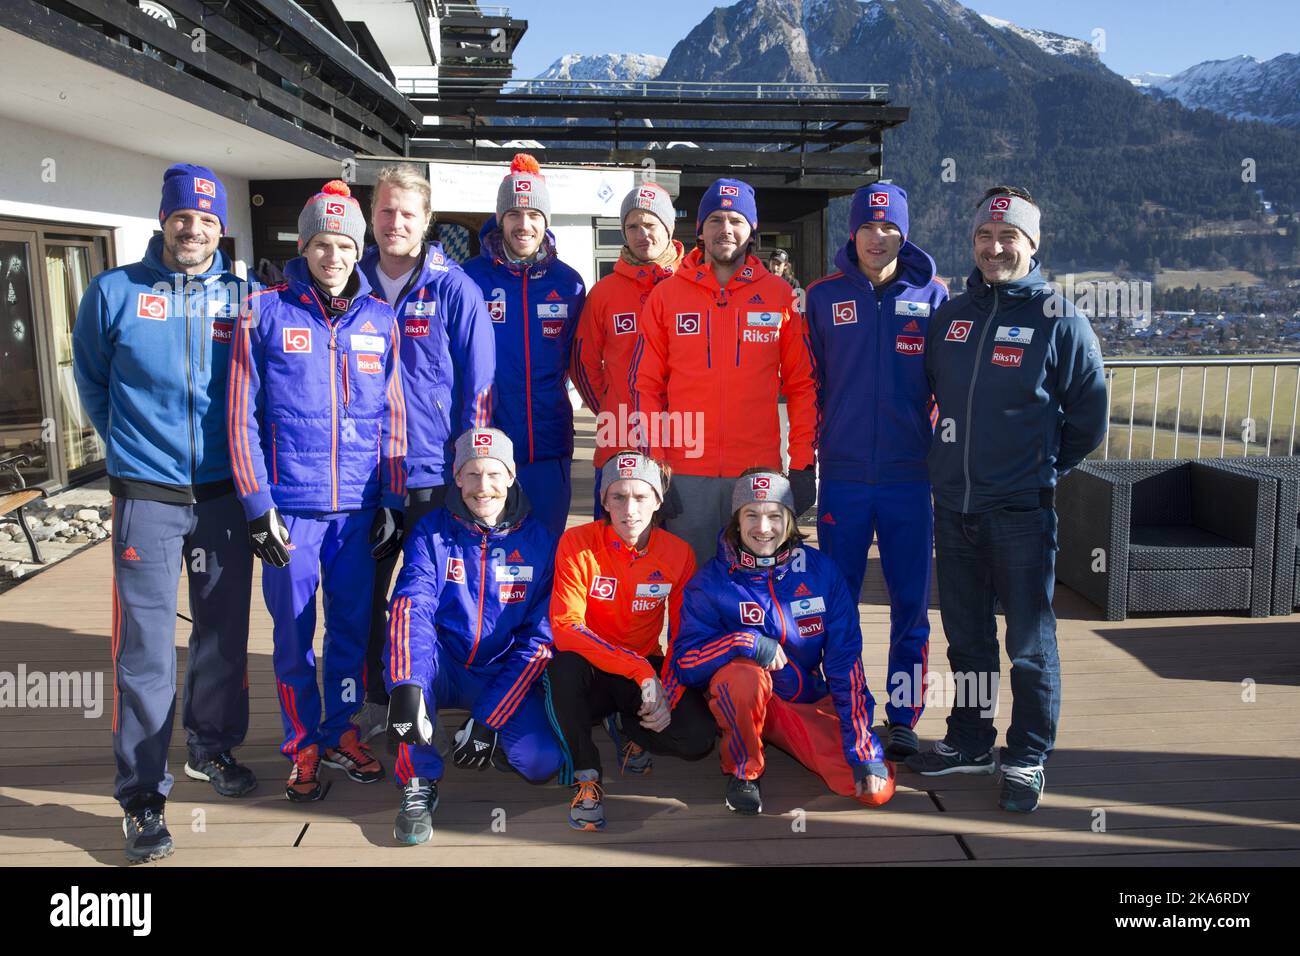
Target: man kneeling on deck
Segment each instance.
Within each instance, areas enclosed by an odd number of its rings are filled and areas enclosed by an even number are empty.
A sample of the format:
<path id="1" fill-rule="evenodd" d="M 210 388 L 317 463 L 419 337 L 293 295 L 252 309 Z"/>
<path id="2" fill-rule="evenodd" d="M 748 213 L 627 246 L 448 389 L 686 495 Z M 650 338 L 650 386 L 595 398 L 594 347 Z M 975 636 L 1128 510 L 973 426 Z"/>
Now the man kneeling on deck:
<path id="1" fill-rule="evenodd" d="M 448 495 L 446 506 L 421 518 L 405 547 L 403 565 L 389 608 L 386 685 L 389 693 L 388 729 L 399 744 L 396 775 L 405 790 L 393 833 L 398 843 L 419 844 L 430 839 L 444 761 L 433 741 L 432 716 L 441 708 L 467 708 L 472 715 L 456 735 L 452 756 L 456 766 L 481 770 L 492 764 L 499 745 L 510 765 L 532 783 L 546 780 L 560 769 L 564 756 L 547 717 L 539 678 L 553 655 L 548 613 L 556 539 L 531 513 L 528 501 L 517 481 L 512 441 L 498 429 L 468 429 L 455 444 L 454 479 L 460 493 Z"/>

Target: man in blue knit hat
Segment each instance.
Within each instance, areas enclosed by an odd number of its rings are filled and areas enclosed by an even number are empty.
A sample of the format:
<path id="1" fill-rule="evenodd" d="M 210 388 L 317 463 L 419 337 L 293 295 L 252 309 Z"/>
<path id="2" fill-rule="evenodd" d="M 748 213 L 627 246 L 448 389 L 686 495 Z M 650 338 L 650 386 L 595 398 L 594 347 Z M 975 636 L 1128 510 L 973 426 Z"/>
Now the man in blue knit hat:
<path id="1" fill-rule="evenodd" d="M 899 762 L 918 751 L 915 727 L 922 713 L 929 640 L 928 606 L 932 545 L 932 513 L 926 459 L 931 440 L 930 393 L 924 366 L 925 338 L 931 314 L 949 297 L 931 257 L 909 240 L 908 194 L 896 185 L 878 182 L 859 188 L 852 199 L 849 239 L 836 255 L 837 271 L 808 286 L 808 322 L 818 376 L 820 483 L 818 501 L 818 537 L 821 548 L 841 568 L 855 602 L 861 589 L 873 536 L 878 542 L 881 565 L 890 597 L 891 620 L 886 712 L 890 728 L 886 757 Z"/>
<path id="2" fill-rule="evenodd" d="M 126 855 L 132 863 L 167 857 L 174 848 L 162 814 L 174 779 L 166 766 L 176 702 L 176 597 L 182 563 L 188 572 L 191 626 L 182 720 L 187 737 L 186 775 L 209 782 L 221 796 L 240 797 L 257 786 L 253 772 L 235 762 L 232 751 L 246 737 L 249 715 L 246 661 L 252 562 L 242 511 L 232 483 L 224 410 L 230 347 L 246 289 L 217 245 L 226 228 L 226 190 L 215 174 L 202 166 L 176 164 L 165 171 L 159 214 L 161 233 L 149 242 L 144 260 L 96 275 L 82 298 L 74 330 L 74 374 L 83 405 L 105 443 L 114 521 L 112 530 L 113 594 L 112 651 L 114 674 L 113 740 L 117 766 L 115 794 L 125 814 Z"/>

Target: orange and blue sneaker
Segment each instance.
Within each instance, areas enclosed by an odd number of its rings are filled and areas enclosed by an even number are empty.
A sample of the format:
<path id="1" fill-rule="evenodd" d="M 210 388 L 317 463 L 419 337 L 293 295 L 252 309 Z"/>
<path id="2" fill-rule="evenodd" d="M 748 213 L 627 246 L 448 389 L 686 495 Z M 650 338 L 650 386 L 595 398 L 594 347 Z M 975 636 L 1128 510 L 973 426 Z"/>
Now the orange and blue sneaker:
<path id="1" fill-rule="evenodd" d="M 349 778 L 356 782 L 366 784 L 377 782 L 384 777 L 384 770 L 367 745 L 360 742 L 357 730 L 354 726 L 344 733 L 337 747 L 325 749 L 321 762 L 328 767 L 344 771 Z"/>
<path id="2" fill-rule="evenodd" d="M 617 713 L 605 718 L 604 725 L 619 755 L 619 765 L 620 773 L 628 773 L 642 775 L 651 773 L 653 766 L 653 758 L 651 754 L 622 733 L 622 715 Z"/>
<path id="3" fill-rule="evenodd" d="M 576 771 L 574 778 L 575 794 L 571 803 L 569 822 L 573 829 L 581 831 L 598 831 L 604 829 L 606 823 L 602 803 L 602 789 L 599 783 L 599 773 L 594 770 Z"/>
<path id="4" fill-rule="evenodd" d="M 294 755 L 291 772 L 286 787 L 286 797 L 292 802 L 304 802 L 317 800 L 324 796 L 318 773 L 320 759 L 318 745 L 312 745 L 299 751 Z"/>

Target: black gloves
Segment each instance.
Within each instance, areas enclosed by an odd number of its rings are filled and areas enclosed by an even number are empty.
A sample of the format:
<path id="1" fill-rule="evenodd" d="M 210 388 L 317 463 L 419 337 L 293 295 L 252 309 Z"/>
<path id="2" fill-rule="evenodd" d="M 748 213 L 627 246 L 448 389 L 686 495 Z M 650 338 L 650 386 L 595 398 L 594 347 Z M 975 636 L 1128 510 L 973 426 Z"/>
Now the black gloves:
<path id="1" fill-rule="evenodd" d="M 816 493 L 817 495 L 815 472 L 812 465 L 804 469 L 790 471 L 789 476 L 794 503 L 794 509 L 796 518 L 801 516 L 816 504 Z"/>
<path id="2" fill-rule="evenodd" d="M 289 547 L 291 543 L 287 526 L 276 508 L 273 507 L 259 517 L 248 522 L 248 528 L 251 547 L 256 555 L 265 563 L 277 568 L 286 567 L 290 561 Z"/>
<path id="3" fill-rule="evenodd" d="M 388 705 L 388 733 L 394 740 L 412 745 L 428 745 L 433 739 L 433 724 L 428 714 L 422 690 L 418 684 L 403 684 L 393 688 Z"/>
<path id="4" fill-rule="evenodd" d="M 670 481 L 659 513 L 663 519 L 673 519 L 681 516 L 683 509 L 683 502 L 675 484 Z"/>
<path id="5" fill-rule="evenodd" d="M 455 746 L 453 752 L 453 761 L 457 766 L 473 769 L 485 769 L 490 764 L 497 745 L 497 732 L 471 717 L 455 735 Z"/>
<path id="6" fill-rule="evenodd" d="M 371 556 L 378 561 L 383 561 L 399 552 L 403 536 L 404 516 L 402 511 L 389 508 L 380 508 L 376 512 L 369 534 L 369 540 L 371 544 Z"/>

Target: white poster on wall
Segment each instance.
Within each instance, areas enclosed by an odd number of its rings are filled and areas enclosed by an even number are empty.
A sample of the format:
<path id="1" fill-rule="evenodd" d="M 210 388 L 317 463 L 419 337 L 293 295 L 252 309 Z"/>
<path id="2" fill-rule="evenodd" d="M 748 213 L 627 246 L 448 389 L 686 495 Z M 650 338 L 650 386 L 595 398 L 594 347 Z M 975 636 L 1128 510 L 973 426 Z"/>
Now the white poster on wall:
<path id="1" fill-rule="evenodd" d="M 550 194 L 552 214 L 578 215 L 598 217 L 617 217 L 622 200 L 633 187 L 636 174 L 635 170 L 584 169 L 565 167 L 546 167 L 543 163 L 543 174 Z M 432 188 L 432 203 L 435 211 L 446 212 L 491 213 L 495 211 L 497 190 L 508 169 L 507 164 L 450 163 L 430 162 L 429 177 Z"/>

